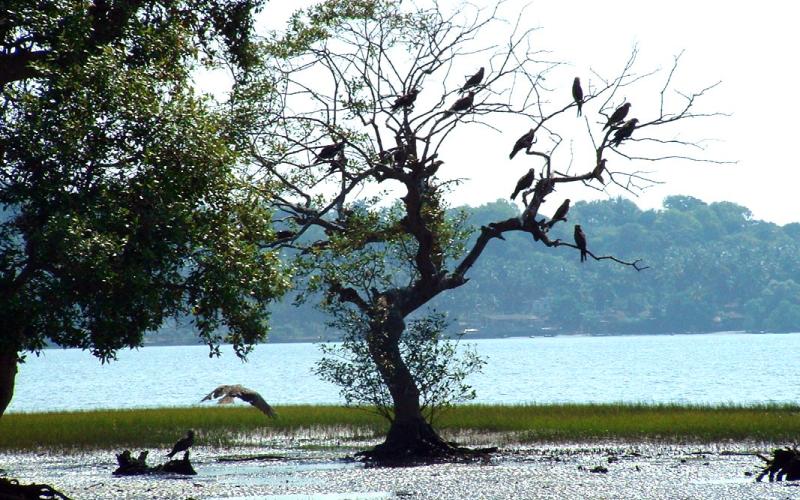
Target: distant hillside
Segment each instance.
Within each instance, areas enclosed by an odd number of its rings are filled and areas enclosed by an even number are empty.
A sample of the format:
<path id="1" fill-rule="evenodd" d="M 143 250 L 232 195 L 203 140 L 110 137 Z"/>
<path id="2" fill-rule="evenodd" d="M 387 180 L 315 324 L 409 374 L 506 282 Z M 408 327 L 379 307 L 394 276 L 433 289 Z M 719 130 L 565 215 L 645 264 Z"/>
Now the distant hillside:
<path id="1" fill-rule="evenodd" d="M 567 333 L 673 333 L 736 330 L 783 332 L 800 330 L 800 224 L 777 225 L 753 219 L 747 208 L 728 202 L 707 204 L 690 196 L 667 197 L 662 210 L 640 210 L 634 203 L 621 199 L 575 204 L 569 212 L 569 223 L 556 225 L 550 236 L 572 241 L 573 224 L 582 224 L 592 251 L 598 255 L 612 254 L 628 260 L 641 259 L 651 268 L 641 272 L 606 261 L 580 263 L 578 254 L 571 248 L 546 248 L 526 234 L 509 234 L 504 241 L 492 240 L 478 262 L 468 275 L 470 282 L 439 297 L 433 305 L 454 320 L 453 328 L 476 330 L 473 335 L 498 336 Z M 272 342 L 336 338 L 336 333 L 324 329 L 324 317 L 309 306 L 294 308 L 290 299 L 274 308 Z M 476 208 L 467 207 L 471 223 L 478 226 L 518 214 L 519 207 L 502 200 Z M 194 342 L 191 332 L 168 329 L 152 337 Z M 548 215 L 558 204 L 542 207 Z"/>

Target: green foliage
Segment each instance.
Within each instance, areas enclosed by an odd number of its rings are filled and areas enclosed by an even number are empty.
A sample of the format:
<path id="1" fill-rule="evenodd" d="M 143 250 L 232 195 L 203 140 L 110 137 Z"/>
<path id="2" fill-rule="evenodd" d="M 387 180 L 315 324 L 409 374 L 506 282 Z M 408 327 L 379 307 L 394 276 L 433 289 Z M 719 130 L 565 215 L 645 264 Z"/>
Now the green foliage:
<path id="1" fill-rule="evenodd" d="M 278 256 L 262 250 L 271 237 L 271 215 L 239 178 L 240 158 L 232 146 L 230 122 L 194 90 L 189 76 L 201 51 L 209 64 L 224 59 L 243 70 L 251 61 L 249 34 L 251 12 L 258 1 L 190 2 L 148 1 L 129 4 L 41 2 L 14 2 L 0 24 L 0 52 L 32 58 L 27 72 L 2 74 L 18 77 L 3 84 L 0 94 L 0 324 L 4 349 L 38 350 L 47 342 L 88 349 L 103 360 L 113 358 L 116 348 L 141 345 L 143 332 L 157 329 L 168 316 L 194 315 L 200 336 L 213 347 L 221 341 L 232 342 L 241 356 L 267 333 L 264 304 L 279 296 L 287 286 Z M 11 58 L 0 59 L 1 69 L 11 71 Z"/>
<path id="2" fill-rule="evenodd" d="M 435 421 L 440 412 L 454 404 L 474 400 L 477 394 L 465 381 L 469 375 L 480 372 L 486 361 L 476 353 L 474 346 L 459 346 L 459 342 L 441 338 L 447 324 L 444 315 L 434 312 L 409 324 L 399 343 L 400 354 L 412 375 L 420 392 L 420 401 L 423 412 L 430 422 Z M 344 326 L 346 333 L 341 344 L 320 344 L 323 355 L 314 372 L 323 379 L 339 386 L 346 404 L 374 410 L 387 419 L 392 420 L 392 400 L 371 356 L 365 338 L 366 333 L 362 323 L 353 321 Z"/>
<path id="3" fill-rule="evenodd" d="M 673 333 L 736 330 L 782 332 L 800 332 L 800 224 L 780 226 L 752 218 L 747 208 L 727 202 L 707 204 L 699 201 L 692 211 L 672 209 L 640 210 L 632 202 L 616 200 L 573 204 L 568 221 L 585 225 L 590 249 L 631 259 L 640 258 L 651 268 L 639 273 L 605 262 L 590 261 L 582 265 L 570 249 L 543 249 L 526 236 L 506 234 L 507 241 L 492 241 L 470 274 L 470 283 L 435 300 L 437 310 L 445 311 L 459 326 L 453 329 L 478 328 L 477 335 L 531 335 L 546 327 L 548 332 L 629 333 Z M 323 316 L 306 305 L 299 311 L 285 300 L 273 307 L 274 324 L 285 333 L 281 339 L 292 339 L 291 332 L 314 332 L 303 336 L 336 339 L 337 331 L 325 330 Z M 503 200 L 476 207 L 464 207 L 470 225 L 479 226 L 518 215 L 516 206 Z M 697 229 L 690 235 L 673 225 L 677 217 Z M 559 223 L 552 231 L 569 242 L 569 228 Z M 712 237 L 706 232 L 720 224 L 725 228 Z"/>

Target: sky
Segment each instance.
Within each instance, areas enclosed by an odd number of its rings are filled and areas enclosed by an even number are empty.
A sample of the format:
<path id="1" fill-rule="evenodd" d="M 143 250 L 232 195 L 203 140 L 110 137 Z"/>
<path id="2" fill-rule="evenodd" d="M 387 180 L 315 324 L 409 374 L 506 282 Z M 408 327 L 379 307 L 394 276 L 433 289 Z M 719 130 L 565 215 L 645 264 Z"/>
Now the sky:
<path id="1" fill-rule="evenodd" d="M 621 190 L 565 189 L 561 195 L 574 201 L 626 196 L 645 209 L 660 207 L 665 197 L 674 194 L 691 195 L 707 202 L 729 201 L 748 207 L 756 218 L 778 223 L 800 222 L 800 161 L 793 148 L 800 128 L 794 122 L 800 115 L 800 102 L 795 97 L 800 68 L 796 52 L 800 44 L 800 31 L 796 27 L 797 16 L 792 2 L 769 0 L 758 2 L 707 0 L 657 2 L 622 0 L 612 2 L 543 0 L 537 1 L 507 0 L 500 15 L 514 21 L 522 15 L 522 24 L 539 28 L 532 34 L 534 47 L 549 50 L 548 57 L 566 63 L 547 83 L 552 87 L 563 81 L 565 103 L 569 102 L 572 77 L 580 75 L 585 87 L 598 83 L 591 70 L 613 78 L 636 46 L 639 51 L 636 68 L 641 72 L 670 69 L 674 56 L 683 52 L 676 80 L 678 90 L 693 91 L 721 81 L 702 101 L 701 110 L 727 114 L 684 125 L 679 132 L 681 139 L 708 140 L 703 156 L 728 164 L 670 161 L 624 166 L 652 171 L 651 177 L 660 182 L 635 197 Z M 535 164 L 526 156 L 509 162 L 507 154 L 514 142 L 529 127 L 517 124 L 508 131 L 477 130 L 459 138 L 458 145 L 441 153 L 446 162 L 440 174 L 466 179 L 452 194 L 451 203 L 476 205 L 508 197 L 517 179 Z M 293 10 L 314 3 L 310 0 L 270 0 L 261 16 L 258 29 L 279 28 Z M 657 92 L 631 93 L 623 96 L 634 104 L 630 116 L 647 121 L 658 99 Z M 462 2 L 439 0 L 443 9 L 459 6 Z M 561 202 L 561 196 L 550 203 L 551 212 Z M 494 5 L 487 0 L 475 0 L 476 5 Z M 485 64 L 476 58 L 471 68 Z M 569 148 L 581 149 L 579 142 Z"/>

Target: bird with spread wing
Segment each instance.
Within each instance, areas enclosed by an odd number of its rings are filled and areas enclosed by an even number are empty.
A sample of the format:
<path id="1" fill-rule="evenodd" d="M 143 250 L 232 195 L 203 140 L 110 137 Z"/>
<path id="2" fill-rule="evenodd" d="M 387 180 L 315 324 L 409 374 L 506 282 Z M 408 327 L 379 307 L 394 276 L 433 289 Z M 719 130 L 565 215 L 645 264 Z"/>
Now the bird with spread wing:
<path id="1" fill-rule="evenodd" d="M 201 402 L 219 398 L 218 404 L 228 404 L 233 402 L 236 397 L 252 405 L 268 416 L 274 418 L 278 417 L 272 408 L 263 398 L 258 392 L 239 385 L 220 385 L 201 400 Z"/>

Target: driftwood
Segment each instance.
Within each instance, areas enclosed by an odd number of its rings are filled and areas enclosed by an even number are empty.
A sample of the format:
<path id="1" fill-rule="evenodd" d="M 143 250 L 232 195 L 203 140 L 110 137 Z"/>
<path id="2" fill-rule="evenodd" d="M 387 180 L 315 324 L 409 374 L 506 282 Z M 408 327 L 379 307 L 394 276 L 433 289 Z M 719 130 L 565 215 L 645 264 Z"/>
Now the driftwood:
<path id="1" fill-rule="evenodd" d="M 764 467 L 755 480 L 760 482 L 764 477 L 768 475 L 769 482 L 786 480 L 791 481 L 800 480 L 800 451 L 796 446 L 792 448 L 788 447 L 773 450 L 771 459 L 759 454 L 757 456 L 762 459 L 765 463 Z"/>
<path id="2" fill-rule="evenodd" d="M 70 500 L 67 496 L 48 485 L 44 484 L 34 484 L 24 485 L 20 484 L 18 480 L 5 478 L 0 478 L 0 499 L 5 500 L 49 500 L 53 499 Z"/>
<path id="3" fill-rule="evenodd" d="M 189 460 L 189 450 L 185 452 L 182 459 L 172 459 L 163 464 L 153 467 L 147 465 L 146 460 L 148 451 L 141 451 L 137 458 L 132 458 L 130 450 L 125 450 L 116 456 L 119 467 L 112 474 L 118 476 L 157 474 L 174 473 L 184 475 L 197 475 Z"/>

